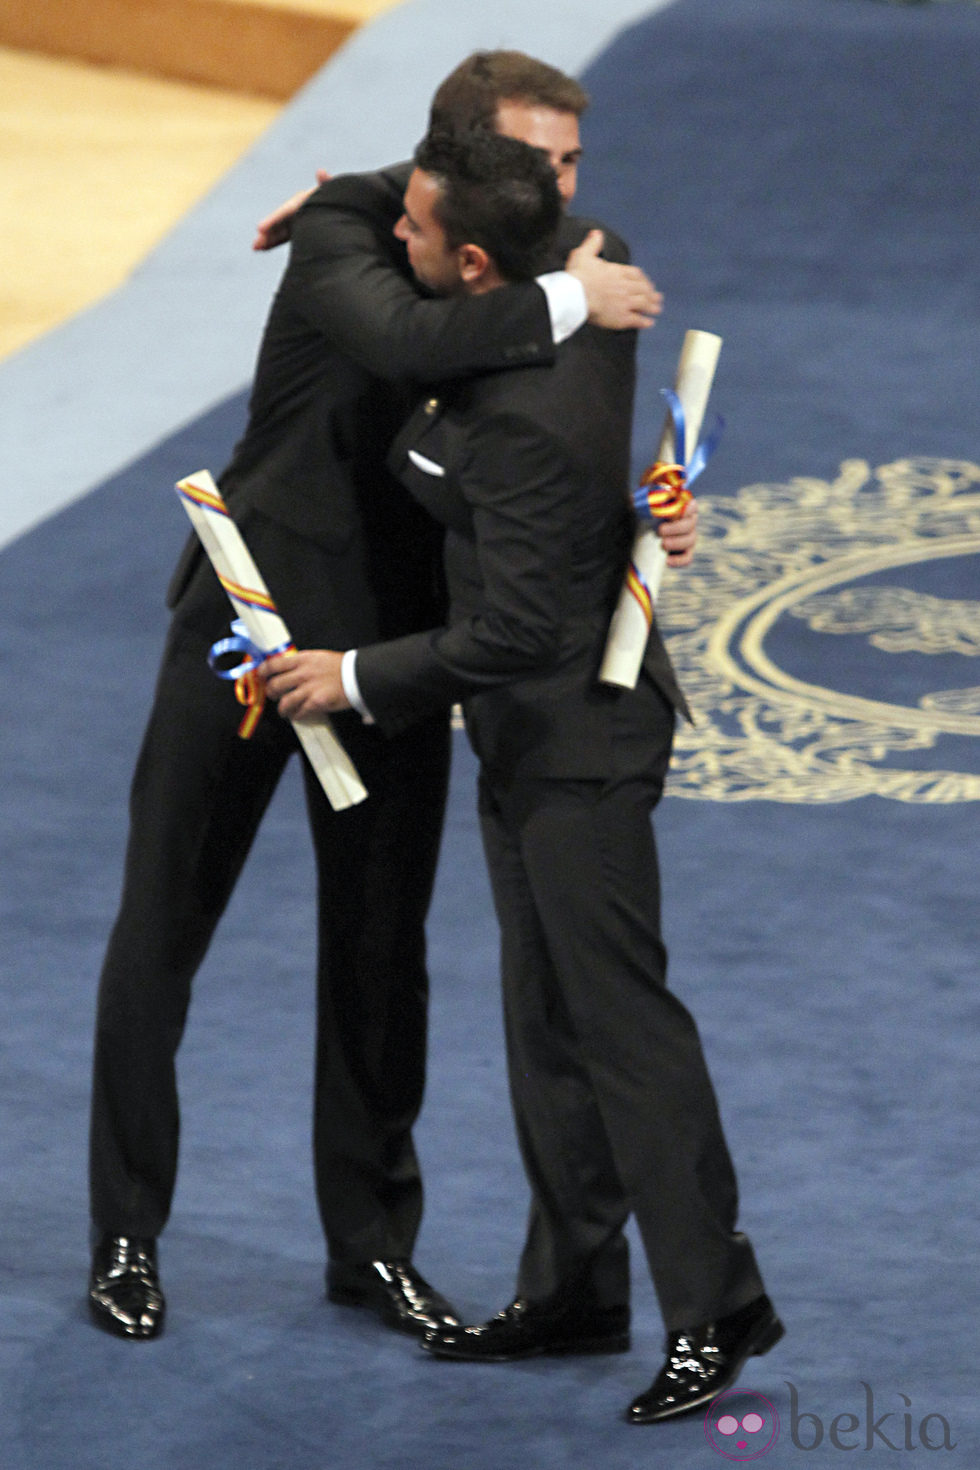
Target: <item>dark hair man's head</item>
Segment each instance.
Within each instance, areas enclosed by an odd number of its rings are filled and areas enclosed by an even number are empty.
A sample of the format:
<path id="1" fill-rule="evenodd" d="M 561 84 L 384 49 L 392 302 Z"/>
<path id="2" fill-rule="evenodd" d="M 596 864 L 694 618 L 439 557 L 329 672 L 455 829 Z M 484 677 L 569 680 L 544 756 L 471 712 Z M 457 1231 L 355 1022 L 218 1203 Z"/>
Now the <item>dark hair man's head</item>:
<path id="1" fill-rule="evenodd" d="M 518 51 L 476 51 L 458 65 L 439 86 L 431 103 L 429 131 L 482 126 L 493 130 L 498 103 L 504 101 L 517 101 L 571 113 L 579 119 L 588 106 L 588 96 L 578 82 L 556 68 Z"/>
<path id="2" fill-rule="evenodd" d="M 541 151 L 479 127 L 460 132 L 430 132 L 416 150 L 415 166 L 406 191 L 403 214 L 394 231 L 406 243 L 412 268 L 420 281 L 440 294 L 481 293 L 503 283 L 531 279 L 544 268 L 561 217 L 561 201 L 554 172 Z"/>
<path id="3" fill-rule="evenodd" d="M 549 153 L 564 203 L 569 203 L 575 194 L 577 166 L 582 153 L 578 121 L 588 105 L 588 96 L 579 83 L 559 70 L 519 51 L 479 51 L 466 58 L 444 81 L 435 93 L 430 112 L 430 131 L 452 131 L 480 125 L 525 142 Z"/>

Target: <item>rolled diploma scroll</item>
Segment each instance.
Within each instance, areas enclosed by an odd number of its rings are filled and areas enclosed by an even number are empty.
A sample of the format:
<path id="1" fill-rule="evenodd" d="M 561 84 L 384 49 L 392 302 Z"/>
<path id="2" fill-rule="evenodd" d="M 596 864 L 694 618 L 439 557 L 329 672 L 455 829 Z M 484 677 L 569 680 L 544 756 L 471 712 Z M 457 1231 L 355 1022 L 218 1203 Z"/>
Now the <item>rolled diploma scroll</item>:
<path id="1" fill-rule="evenodd" d="M 655 523 L 645 522 L 638 526 L 633 543 L 630 568 L 622 588 L 611 622 L 599 675 L 601 682 L 630 689 L 635 687 L 646 649 L 655 604 L 667 558 Z M 684 410 L 686 445 L 675 447 L 673 420 L 668 412 L 656 456 L 658 463 L 674 463 L 679 449 L 684 463 L 688 462 L 696 447 L 722 342 L 716 334 L 690 329 L 685 335 L 679 359 L 674 388 Z M 644 593 L 644 584 L 649 596 L 649 604 Z"/>
<path id="2" fill-rule="evenodd" d="M 274 650 L 292 641 L 288 630 L 275 608 L 270 595 L 210 473 L 202 470 L 177 483 L 176 491 L 214 568 L 252 642 L 262 650 Z M 294 730 L 334 810 L 344 810 L 368 796 L 355 768 L 325 716 L 320 721 L 293 721 Z M 268 607 L 260 607 L 235 595 L 234 588 L 257 595 Z"/>

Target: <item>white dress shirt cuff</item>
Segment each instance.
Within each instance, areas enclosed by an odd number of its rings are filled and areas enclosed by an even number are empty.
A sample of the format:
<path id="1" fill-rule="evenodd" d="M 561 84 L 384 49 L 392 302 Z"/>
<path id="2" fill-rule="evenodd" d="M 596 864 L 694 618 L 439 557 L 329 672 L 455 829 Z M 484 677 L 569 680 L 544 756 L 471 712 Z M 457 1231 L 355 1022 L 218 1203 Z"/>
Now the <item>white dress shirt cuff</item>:
<path id="1" fill-rule="evenodd" d="M 341 678 L 344 692 L 353 709 L 360 713 L 365 724 L 375 724 L 374 719 L 363 700 L 357 680 L 355 664 L 357 650 L 352 649 L 345 652 L 342 657 L 341 670 Z"/>
<path id="2" fill-rule="evenodd" d="M 587 321 L 588 309 L 584 286 L 578 279 L 563 271 L 542 274 L 535 279 L 545 293 L 551 319 L 553 340 L 557 345 L 575 333 Z"/>

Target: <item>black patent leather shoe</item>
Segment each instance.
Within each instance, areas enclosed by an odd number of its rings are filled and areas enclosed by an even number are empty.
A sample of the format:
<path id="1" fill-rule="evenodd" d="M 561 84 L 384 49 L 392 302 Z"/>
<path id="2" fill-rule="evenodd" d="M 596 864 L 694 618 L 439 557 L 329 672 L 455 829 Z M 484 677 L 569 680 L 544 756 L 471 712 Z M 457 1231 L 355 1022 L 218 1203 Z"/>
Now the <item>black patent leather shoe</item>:
<path id="1" fill-rule="evenodd" d="M 700 1409 L 735 1382 L 748 1356 L 765 1354 L 783 1337 L 785 1330 L 768 1297 L 763 1294 L 743 1308 L 716 1321 L 668 1335 L 666 1362 L 648 1391 L 636 1398 L 627 1410 L 626 1419 L 633 1424 L 655 1423 Z"/>
<path id="2" fill-rule="evenodd" d="M 88 1295 L 90 1311 L 97 1325 L 114 1334 L 132 1340 L 146 1340 L 159 1335 L 163 1327 L 166 1305 L 159 1281 L 155 1238 L 103 1235 L 94 1249 Z"/>
<path id="3" fill-rule="evenodd" d="M 422 1337 L 429 1332 L 458 1327 L 461 1322 L 449 1302 L 427 1282 L 407 1259 L 361 1263 L 330 1262 L 326 1272 L 327 1295 L 331 1302 L 364 1307 L 374 1312 L 385 1325 L 395 1330 Z"/>
<path id="4" fill-rule="evenodd" d="M 437 1357 L 462 1361 L 505 1362 L 540 1356 L 625 1352 L 630 1346 L 628 1306 L 586 1312 L 538 1305 L 519 1298 L 483 1325 L 466 1326 L 454 1331 L 431 1333 L 423 1340 L 423 1347 Z"/>

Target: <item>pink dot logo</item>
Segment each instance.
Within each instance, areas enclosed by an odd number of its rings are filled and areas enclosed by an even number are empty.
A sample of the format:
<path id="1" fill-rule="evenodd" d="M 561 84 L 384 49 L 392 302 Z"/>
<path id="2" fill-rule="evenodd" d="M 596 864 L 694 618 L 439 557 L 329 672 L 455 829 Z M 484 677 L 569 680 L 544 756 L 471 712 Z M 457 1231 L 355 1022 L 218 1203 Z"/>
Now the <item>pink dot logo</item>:
<path id="1" fill-rule="evenodd" d="M 773 1404 L 761 1394 L 739 1389 L 731 1389 L 717 1396 L 709 1406 L 705 1419 L 705 1433 L 709 1443 L 719 1454 L 736 1463 L 748 1463 L 764 1456 L 775 1444 L 778 1438 L 780 1426 L 779 1416 Z"/>

